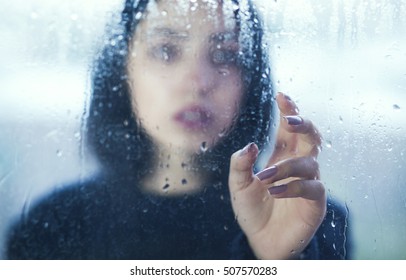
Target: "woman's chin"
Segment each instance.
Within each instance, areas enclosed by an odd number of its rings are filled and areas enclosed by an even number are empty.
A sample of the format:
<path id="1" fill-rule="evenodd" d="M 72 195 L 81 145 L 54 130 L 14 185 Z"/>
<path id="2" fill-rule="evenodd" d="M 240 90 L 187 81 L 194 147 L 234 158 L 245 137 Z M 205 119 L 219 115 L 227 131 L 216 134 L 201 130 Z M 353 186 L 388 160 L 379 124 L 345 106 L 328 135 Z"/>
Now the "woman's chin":
<path id="1" fill-rule="evenodd" d="M 172 154 L 186 156 L 193 156 L 204 153 L 210 149 L 213 145 L 213 143 L 209 143 L 208 141 L 203 140 L 199 140 L 191 141 L 190 139 L 188 140 L 167 143 L 163 146 L 166 146 L 166 150 L 172 153 Z"/>

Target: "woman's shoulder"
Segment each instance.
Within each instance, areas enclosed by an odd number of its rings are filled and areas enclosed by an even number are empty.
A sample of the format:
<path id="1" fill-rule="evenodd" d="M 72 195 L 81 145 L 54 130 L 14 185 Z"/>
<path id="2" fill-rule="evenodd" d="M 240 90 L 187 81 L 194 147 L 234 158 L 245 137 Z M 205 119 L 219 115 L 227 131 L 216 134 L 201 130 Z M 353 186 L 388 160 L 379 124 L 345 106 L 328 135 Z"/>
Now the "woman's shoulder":
<path id="1" fill-rule="evenodd" d="M 34 203 L 30 208 L 22 209 L 21 214 L 11 226 L 8 233 L 6 253 L 6 257 L 12 259 L 46 259 L 53 258 L 55 251 L 66 246 L 70 246 L 73 244 L 66 244 L 72 240 L 81 240 L 83 236 L 84 221 L 89 217 L 94 220 L 96 214 L 99 212 L 91 210 L 103 200 L 100 189 L 104 189 L 105 181 L 102 177 L 95 177 L 86 180 L 72 183 L 56 189 Z M 79 235 L 73 238 L 72 235 Z M 58 235 L 54 233 L 63 233 Z"/>
<path id="2" fill-rule="evenodd" d="M 351 233 L 349 225 L 349 211 L 346 206 L 346 205 L 335 199 L 328 198 L 327 203 L 327 209 L 325 217 L 317 232 L 307 247 L 301 255 L 301 259 L 350 259 L 351 257 L 352 244 Z"/>
<path id="3" fill-rule="evenodd" d="M 98 176 L 63 184 L 63 186 L 54 187 L 54 189 L 35 201 L 29 209 L 25 209 L 22 212 L 22 219 L 26 215 L 41 215 L 55 214 L 60 212 L 73 211 L 82 205 L 91 201 L 98 201 L 93 199 L 96 195 L 100 195 L 100 189 L 102 189 L 106 183 L 105 178 Z"/>
<path id="4" fill-rule="evenodd" d="M 336 199 L 329 198 L 327 202 L 327 210 L 325 218 L 316 235 L 319 246 L 319 251 L 322 259 L 351 259 L 352 241 L 350 227 L 350 212 L 346 204 Z"/>

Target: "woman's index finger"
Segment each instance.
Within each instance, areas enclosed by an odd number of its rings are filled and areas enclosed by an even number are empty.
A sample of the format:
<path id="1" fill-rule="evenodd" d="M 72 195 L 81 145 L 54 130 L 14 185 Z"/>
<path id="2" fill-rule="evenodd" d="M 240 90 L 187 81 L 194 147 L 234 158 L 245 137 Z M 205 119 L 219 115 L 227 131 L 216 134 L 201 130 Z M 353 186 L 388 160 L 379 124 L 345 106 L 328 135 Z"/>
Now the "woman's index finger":
<path id="1" fill-rule="evenodd" d="M 295 115 L 299 114 L 299 110 L 298 108 L 292 99 L 288 96 L 280 92 L 277 93 L 276 99 L 280 112 L 280 113 L 282 116 L 289 115 Z"/>

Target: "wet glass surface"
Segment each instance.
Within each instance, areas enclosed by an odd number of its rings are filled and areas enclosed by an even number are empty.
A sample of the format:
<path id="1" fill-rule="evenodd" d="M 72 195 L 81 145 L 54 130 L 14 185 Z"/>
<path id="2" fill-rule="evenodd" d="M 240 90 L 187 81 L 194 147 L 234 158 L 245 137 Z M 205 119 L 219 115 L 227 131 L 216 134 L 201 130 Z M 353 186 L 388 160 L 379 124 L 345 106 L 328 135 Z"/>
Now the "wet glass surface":
<path id="1" fill-rule="evenodd" d="M 353 259 L 405 259 L 406 233 L 405 149 L 406 108 L 406 1 L 358 1 L 354 0 L 332 1 L 263 1 L 256 1 L 265 17 L 271 60 L 274 90 L 288 93 L 298 105 L 302 114 L 308 116 L 317 126 L 323 136 L 323 149 L 319 157 L 321 177 L 330 196 L 343 202 L 349 214 L 354 244 Z M 0 14 L 0 53 L 2 64 L 0 68 L 0 222 L 0 243 L 3 244 L 7 224 L 44 194 L 63 187 L 67 183 L 88 178 L 98 170 L 98 164 L 85 146 L 83 122 L 88 116 L 87 106 L 89 101 L 89 68 L 96 48 L 103 40 L 102 36 L 105 24 L 121 6 L 121 1 L 73 1 L 57 3 L 53 0 L 3 2 Z M 178 54 L 178 49 L 166 45 L 160 49 L 152 48 L 152 56 L 167 61 Z M 213 52 L 212 61 L 234 60 L 233 53 Z M 207 113 L 193 111 L 180 117 L 188 124 Z M 197 149 L 204 153 L 211 146 L 209 141 L 197 140 Z M 172 185 L 170 178 L 160 187 L 167 192 Z M 180 178 L 179 185 L 189 185 L 189 178 Z M 229 68 L 218 72 L 227 76 Z M 164 156 L 162 166 L 170 161 Z M 5 247 L 0 244 L 0 258 Z"/>

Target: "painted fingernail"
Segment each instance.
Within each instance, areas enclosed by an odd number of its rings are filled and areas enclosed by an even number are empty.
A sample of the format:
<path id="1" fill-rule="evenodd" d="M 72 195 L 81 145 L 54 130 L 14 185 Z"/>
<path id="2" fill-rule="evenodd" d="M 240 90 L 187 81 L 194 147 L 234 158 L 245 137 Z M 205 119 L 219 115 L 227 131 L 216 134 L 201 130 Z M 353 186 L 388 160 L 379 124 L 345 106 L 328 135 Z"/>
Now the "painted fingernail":
<path id="1" fill-rule="evenodd" d="M 284 117 L 287 121 L 289 125 L 298 125 L 303 124 L 303 119 L 301 117 L 297 116 L 284 116 Z"/>
<path id="2" fill-rule="evenodd" d="M 276 195 L 284 192 L 287 190 L 287 186 L 286 184 L 282 184 L 284 185 L 275 186 L 268 188 L 268 192 L 272 195 Z"/>
<path id="3" fill-rule="evenodd" d="M 282 93 L 284 96 L 286 100 L 291 101 L 293 100 L 287 95 Z"/>
<path id="4" fill-rule="evenodd" d="M 256 174 L 256 176 L 260 179 L 258 180 L 264 181 L 262 180 L 268 179 L 275 175 L 277 172 L 277 168 L 276 166 L 272 166 L 270 167 L 265 169 Z"/>
<path id="5" fill-rule="evenodd" d="M 254 142 L 252 142 L 250 143 L 243 148 L 240 153 L 239 156 L 243 156 L 247 154 L 252 151 L 252 150 L 254 147 Z"/>

